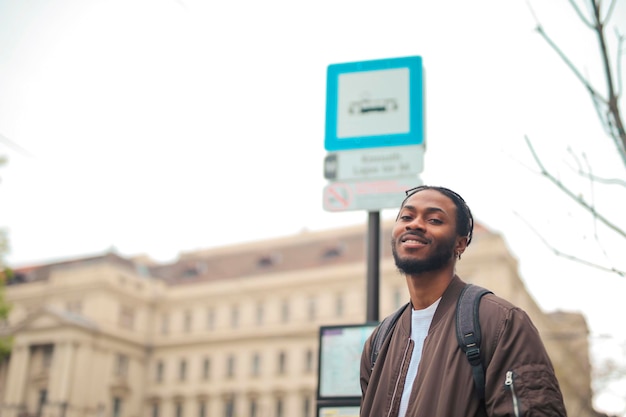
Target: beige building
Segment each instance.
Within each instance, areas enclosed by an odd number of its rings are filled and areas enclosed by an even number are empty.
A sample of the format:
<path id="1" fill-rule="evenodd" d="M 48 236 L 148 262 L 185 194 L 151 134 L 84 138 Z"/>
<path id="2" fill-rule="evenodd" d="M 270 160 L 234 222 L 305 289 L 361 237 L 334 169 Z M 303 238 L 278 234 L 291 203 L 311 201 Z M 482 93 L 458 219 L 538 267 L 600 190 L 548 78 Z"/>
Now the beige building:
<path id="1" fill-rule="evenodd" d="M 12 356 L 0 366 L 0 412 L 2 417 L 35 416 L 60 417 L 314 417 L 316 400 L 319 325 L 358 324 L 365 320 L 366 232 L 364 225 L 320 232 L 305 232 L 292 236 L 182 254 L 174 264 L 156 264 L 144 259 L 127 259 L 112 253 L 92 257 L 21 268 L 5 292 L 14 308 L 2 331 L 14 337 Z M 457 267 L 463 279 L 489 288 L 528 311 L 542 335 L 553 359 L 571 416 L 597 416 L 591 405 L 590 371 L 586 325 L 581 315 L 573 313 L 546 314 L 538 308 L 519 277 L 516 260 L 511 256 L 501 236 L 477 226 L 474 241 Z M 381 317 L 409 300 L 404 279 L 396 270 L 388 247 L 390 224 L 383 224 L 380 299 Z"/>

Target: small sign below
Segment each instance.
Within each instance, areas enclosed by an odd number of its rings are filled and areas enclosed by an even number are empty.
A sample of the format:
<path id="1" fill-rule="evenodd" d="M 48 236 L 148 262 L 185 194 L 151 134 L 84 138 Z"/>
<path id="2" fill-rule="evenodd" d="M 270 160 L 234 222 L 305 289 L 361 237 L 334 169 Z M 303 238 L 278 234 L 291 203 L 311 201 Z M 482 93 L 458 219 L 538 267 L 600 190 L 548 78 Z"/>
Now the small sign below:
<path id="1" fill-rule="evenodd" d="M 387 208 L 399 208 L 405 196 L 405 191 L 411 188 L 421 185 L 423 181 L 417 176 L 405 176 L 405 177 L 390 179 L 369 181 L 347 182 L 333 182 L 324 187 L 323 192 L 323 209 L 330 212 L 353 211 L 357 210 L 378 211 Z"/>
<path id="2" fill-rule="evenodd" d="M 420 145 L 411 145 L 380 148 L 372 148 L 334 152 L 327 155 L 324 160 L 324 178 L 333 181 L 387 179 L 417 175 L 423 171 L 424 147 Z"/>

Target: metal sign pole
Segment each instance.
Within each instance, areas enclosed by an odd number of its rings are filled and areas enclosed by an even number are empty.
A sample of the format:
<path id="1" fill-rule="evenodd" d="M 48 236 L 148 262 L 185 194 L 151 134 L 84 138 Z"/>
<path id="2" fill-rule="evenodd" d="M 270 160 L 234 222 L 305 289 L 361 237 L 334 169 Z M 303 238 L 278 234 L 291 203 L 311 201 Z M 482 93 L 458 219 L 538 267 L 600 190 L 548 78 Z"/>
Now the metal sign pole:
<path id="1" fill-rule="evenodd" d="M 366 322 L 377 322 L 379 319 L 379 284 L 380 266 L 379 262 L 380 258 L 380 211 L 368 212 L 367 253 L 366 312 Z"/>

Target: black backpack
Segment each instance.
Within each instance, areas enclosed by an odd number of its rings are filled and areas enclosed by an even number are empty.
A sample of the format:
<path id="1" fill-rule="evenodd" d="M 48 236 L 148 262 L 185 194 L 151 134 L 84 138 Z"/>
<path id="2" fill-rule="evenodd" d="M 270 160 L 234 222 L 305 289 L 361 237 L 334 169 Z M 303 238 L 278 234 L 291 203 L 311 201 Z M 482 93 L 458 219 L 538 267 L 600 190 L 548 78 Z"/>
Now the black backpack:
<path id="1" fill-rule="evenodd" d="M 459 346 L 466 356 L 472 368 L 472 372 L 476 390 L 479 400 L 484 400 L 485 394 L 485 379 L 484 370 L 480 355 L 480 350 L 481 334 L 478 313 L 481 299 L 484 295 L 492 292 L 484 288 L 472 284 L 468 284 L 463 288 L 457 302 L 456 317 L 456 323 L 457 339 Z M 410 303 L 407 303 L 391 315 L 385 318 L 378 327 L 378 330 L 372 341 L 371 358 L 371 369 L 373 369 L 380 350 L 384 342 L 393 330 L 399 318 Z"/>

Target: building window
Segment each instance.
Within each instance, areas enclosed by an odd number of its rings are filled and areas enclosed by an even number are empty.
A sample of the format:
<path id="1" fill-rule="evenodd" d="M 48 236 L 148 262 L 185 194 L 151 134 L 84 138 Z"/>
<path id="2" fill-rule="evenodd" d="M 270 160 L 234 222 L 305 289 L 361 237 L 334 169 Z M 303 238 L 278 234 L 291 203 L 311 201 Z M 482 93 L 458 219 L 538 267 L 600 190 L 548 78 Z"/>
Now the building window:
<path id="1" fill-rule="evenodd" d="M 284 374 L 286 370 L 286 353 L 281 351 L 278 356 L 278 368 L 277 370 L 278 374 Z"/>
<path id="2" fill-rule="evenodd" d="M 342 253 L 344 249 L 343 245 L 337 245 L 339 246 L 331 247 L 327 248 L 322 254 L 322 258 L 327 260 L 329 259 L 333 259 L 339 257 Z"/>
<path id="3" fill-rule="evenodd" d="M 134 326 L 134 320 L 135 314 L 134 309 L 128 306 L 120 306 L 119 317 L 119 327 L 127 329 L 132 330 Z"/>
<path id="4" fill-rule="evenodd" d="M 164 373 L 164 364 L 162 360 L 159 360 L 156 364 L 155 376 L 155 380 L 159 383 L 163 381 Z"/>
<path id="5" fill-rule="evenodd" d="M 112 412 L 112 417 L 121 417 L 122 403 L 122 399 L 119 397 L 113 397 Z"/>
<path id="6" fill-rule="evenodd" d="M 316 302 L 317 301 L 315 297 L 310 297 L 308 301 L 308 320 L 311 321 L 315 320 L 316 316 L 316 311 L 317 307 Z"/>
<path id="7" fill-rule="evenodd" d="M 305 354 L 305 372 L 308 373 L 312 372 L 314 367 L 314 357 L 312 349 L 308 349 Z"/>
<path id="8" fill-rule="evenodd" d="M 181 402 L 176 402 L 175 407 L 175 417 L 183 417 L 183 403 Z"/>
<path id="9" fill-rule="evenodd" d="M 232 355 L 231 354 L 228 358 L 227 363 L 227 377 L 230 378 L 234 377 L 235 373 L 235 357 Z"/>
<path id="10" fill-rule="evenodd" d="M 79 300 L 71 300 L 73 301 L 68 301 L 66 304 L 66 310 L 71 313 L 77 314 L 81 314 L 82 312 L 82 302 Z"/>
<path id="11" fill-rule="evenodd" d="M 179 380 L 181 381 L 185 381 L 186 377 L 187 365 L 187 361 L 184 359 L 182 359 L 179 364 Z"/>
<path id="12" fill-rule="evenodd" d="M 252 358 L 252 362 L 251 371 L 252 376 L 259 376 L 260 372 L 260 355 L 257 353 L 255 353 Z"/>
<path id="13" fill-rule="evenodd" d="M 224 417 L 234 417 L 235 415 L 235 403 L 234 398 L 233 396 L 229 396 L 224 399 Z"/>
<path id="14" fill-rule="evenodd" d="M 160 411 L 159 403 L 154 403 L 153 402 L 152 407 L 151 417 L 159 417 Z"/>
<path id="15" fill-rule="evenodd" d="M 215 328 L 215 311 L 212 307 L 207 310 L 207 321 L 206 326 L 207 330 L 214 330 Z"/>
<path id="16" fill-rule="evenodd" d="M 44 371 L 50 369 L 52 362 L 54 348 L 53 344 L 42 345 L 42 368 Z"/>
<path id="17" fill-rule="evenodd" d="M 233 306 L 231 310 L 231 327 L 233 328 L 237 328 L 239 324 L 239 307 L 237 306 Z"/>
<path id="18" fill-rule="evenodd" d="M 198 403 L 198 417 L 206 417 L 207 415 L 207 405 L 206 400 L 202 400 L 201 398 Z"/>
<path id="19" fill-rule="evenodd" d="M 266 268 L 279 264 L 281 260 L 282 256 L 278 253 L 274 253 L 260 257 L 257 261 L 257 266 L 261 268 Z"/>
<path id="20" fill-rule="evenodd" d="M 122 354 L 117 354 L 116 359 L 114 371 L 114 375 L 118 377 L 126 377 L 128 372 L 128 363 L 129 361 L 127 356 Z"/>
<path id="21" fill-rule="evenodd" d="M 282 304 L 281 305 L 281 321 L 284 323 L 288 322 L 290 313 L 289 304 L 288 300 L 283 300 Z"/>
<path id="22" fill-rule="evenodd" d="M 198 275 L 198 271 L 199 272 L 195 265 L 190 265 L 192 266 L 188 266 L 183 270 L 182 274 L 183 278 L 192 278 Z"/>
<path id="23" fill-rule="evenodd" d="M 302 416 L 305 417 L 310 417 L 312 416 L 311 407 L 312 402 L 310 396 L 306 395 L 305 395 L 303 399 L 302 406 Z"/>
<path id="24" fill-rule="evenodd" d="M 208 380 L 210 377 L 210 359 L 205 357 L 203 361 L 202 376 L 204 380 Z"/>
<path id="25" fill-rule="evenodd" d="M 42 414 L 43 409 L 47 402 L 47 397 L 48 391 L 45 389 L 41 389 L 43 390 L 39 390 L 39 395 L 37 407 L 37 416 L 41 416 Z"/>
<path id="26" fill-rule="evenodd" d="M 249 417 L 258 417 L 258 402 L 257 398 L 253 397 L 254 398 L 250 398 L 249 403 Z"/>
<path id="27" fill-rule="evenodd" d="M 264 307 L 263 303 L 259 302 L 256 306 L 256 324 L 260 326 L 261 325 L 263 324 L 264 318 Z"/>
<path id="28" fill-rule="evenodd" d="M 275 417 L 284 417 L 284 401 L 282 397 L 280 397 L 276 399 L 275 408 Z"/>
<path id="29" fill-rule="evenodd" d="M 343 317 L 344 313 L 344 298 L 343 294 L 339 294 L 336 296 L 335 307 L 335 312 L 337 317 Z"/>
<path id="30" fill-rule="evenodd" d="M 192 315 L 191 311 L 185 311 L 184 316 L 184 322 L 183 324 L 184 332 L 188 333 L 191 331 L 192 325 Z"/>
<path id="31" fill-rule="evenodd" d="M 169 316 L 167 313 L 163 313 L 161 317 L 161 334 L 165 335 L 169 333 Z"/>

